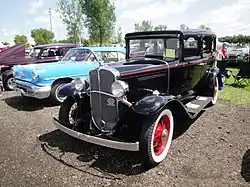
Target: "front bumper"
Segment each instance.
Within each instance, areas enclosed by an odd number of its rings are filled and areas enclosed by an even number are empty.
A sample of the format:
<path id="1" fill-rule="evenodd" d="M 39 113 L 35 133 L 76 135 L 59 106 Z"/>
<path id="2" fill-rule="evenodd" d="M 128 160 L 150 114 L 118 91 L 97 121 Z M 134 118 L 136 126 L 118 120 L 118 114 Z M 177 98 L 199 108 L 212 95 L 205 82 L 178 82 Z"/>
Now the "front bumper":
<path id="1" fill-rule="evenodd" d="M 15 78 L 14 83 L 15 83 L 14 90 L 20 92 L 21 92 L 21 94 L 27 97 L 31 97 L 39 99 L 44 99 L 49 97 L 50 95 L 51 90 L 51 86 L 38 86 L 31 83 L 25 81 L 17 80 Z"/>
<path id="2" fill-rule="evenodd" d="M 78 132 L 68 128 L 61 124 L 59 120 L 54 117 L 53 118 L 53 122 L 58 129 L 71 136 L 84 141 L 95 144 L 115 149 L 130 151 L 139 151 L 139 142 L 131 143 L 116 141 L 93 136 Z"/>

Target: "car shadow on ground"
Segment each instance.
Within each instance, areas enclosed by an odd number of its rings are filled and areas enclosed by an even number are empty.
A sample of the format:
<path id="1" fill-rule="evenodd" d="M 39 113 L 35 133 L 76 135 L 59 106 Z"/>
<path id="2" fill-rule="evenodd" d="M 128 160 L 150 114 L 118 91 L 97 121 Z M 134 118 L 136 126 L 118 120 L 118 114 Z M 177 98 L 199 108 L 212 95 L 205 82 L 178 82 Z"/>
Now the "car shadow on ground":
<path id="1" fill-rule="evenodd" d="M 53 131 L 42 135 L 38 138 L 41 145 L 43 151 L 56 160 L 67 166 L 75 169 L 82 172 L 87 173 L 94 175 L 87 170 L 85 171 L 77 166 L 76 162 L 80 161 L 80 162 L 89 167 L 96 169 L 105 175 L 105 178 L 112 178 L 117 179 L 116 176 L 117 174 L 128 175 L 126 176 L 136 175 L 148 171 L 141 162 L 139 152 L 133 152 L 116 150 L 103 147 L 85 142 L 71 137 L 59 130 L 55 130 Z M 182 120 L 182 124 L 180 125 L 177 124 L 175 129 L 174 136 L 174 140 L 180 136 L 187 131 L 190 126 L 194 123 L 196 119 L 194 120 L 185 120 L 187 121 Z M 75 161 L 70 160 L 74 163 L 69 163 L 61 158 L 58 154 L 59 152 L 65 155 L 68 153 L 75 153 L 77 156 Z M 57 150 L 57 154 L 51 153 L 51 150 L 55 150 L 55 147 Z M 202 115 L 202 111 L 200 115 Z"/>
<path id="2" fill-rule="evenodd" d="M 242 160 L 241 171 L 241 175 L 245 180 L 245 181 L 250 183 L 250 149 L 248 149 L 243 156 Z"/>
<path id="3" fill-rule="evenodd" d="M 14 97 L 10 97 L 2 99 L 7 105 L 11 107 L 20 111 L 35 111 L 40 110 L 46 107 L 52 107 L 56 106 L 56 105 L 52 103 L 49 99 L 45 99 L 41 100 L 33 98 L 29 98 L 20 96 L 12 96 Z"/>

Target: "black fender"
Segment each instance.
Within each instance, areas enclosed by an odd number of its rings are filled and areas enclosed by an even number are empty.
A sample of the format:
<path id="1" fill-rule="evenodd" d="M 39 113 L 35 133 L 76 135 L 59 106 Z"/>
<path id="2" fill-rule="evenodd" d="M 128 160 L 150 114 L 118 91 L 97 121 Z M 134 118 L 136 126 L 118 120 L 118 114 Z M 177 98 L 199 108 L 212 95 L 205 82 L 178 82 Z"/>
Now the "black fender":
<path id="1" fill-rule="evenodd" d="M 76 91 L 73 84 L 72 83 L 68 83 L 64 85 L 60 88 L 60 89 L 58 93 L 59 95 L 66 96 L 72 96 L 73 97 L 76 93 Z"/>
<path id="2" fill-rule="evenodd" d="M 211 67 L 213 68 L 209 68 L 205 73 L 205 78 L 207 82 L 208 80 L 209 88 L 213 88 L 214 82 L 216 78 L 217 77 L 218 77 L 219 85 L 220 87 L 222 84 L 222 75 L 219 68 L 215 67 Z"/>
<path id="3" fill-rule="evenodd" d="M 82 116 L 85 112 L 86 114 L 86 111 L 90 111 L 90 96 L 83 92 L 84 93 L 78 93 L 74 94 L 73 98 L 74 98 L 77 104 L 78 108 L 78 116 Z"/>
<path id="4" fill-rule="evenodd" d="M 144 115 L 152 115 L 156 113 L 165 106 L 171 101 L 174 100 L 175 96 L 169 95 L 149 95 L 136 102 L 136 103 L 132 108 L 137 114 Z"/>

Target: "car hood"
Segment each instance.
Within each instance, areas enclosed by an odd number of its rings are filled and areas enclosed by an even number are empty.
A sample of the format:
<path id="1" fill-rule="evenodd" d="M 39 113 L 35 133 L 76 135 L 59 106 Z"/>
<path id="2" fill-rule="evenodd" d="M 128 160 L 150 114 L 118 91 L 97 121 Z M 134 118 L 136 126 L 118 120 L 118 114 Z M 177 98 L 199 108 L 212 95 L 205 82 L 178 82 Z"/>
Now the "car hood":
<path id="1" fill-rule="evenodd" d="M 80 76 L 87 75 L 90 70 L 98 67 L 100 63 L 96 62 L 83 62 L 63 61 L 58 61 L 60 62 L 50 63 L 34 64 L 13 66 L 13 69 L 15 73 L 14 74 L 15 78 L 20 79 L 31 82 L 33 82 L 32 79 L 33 73 L 36 73 L 39 77 L 40 81 L 43 80 L 49 79 L 51 80 L 59 78 L 68 77 Z"/>

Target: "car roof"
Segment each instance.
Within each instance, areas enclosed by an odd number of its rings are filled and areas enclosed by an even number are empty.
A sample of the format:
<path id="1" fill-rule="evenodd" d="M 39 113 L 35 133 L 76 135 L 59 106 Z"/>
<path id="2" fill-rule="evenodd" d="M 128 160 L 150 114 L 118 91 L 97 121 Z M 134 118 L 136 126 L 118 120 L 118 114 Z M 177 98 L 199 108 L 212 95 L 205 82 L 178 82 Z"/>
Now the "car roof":
<path id="1" fill-rule="evenodd" d="M 178 35 L 189 36 L 209 36 L 216 37 L 215 32 L 214 34 L 211 30 L 197 29 L 185 29 L 183 30 L 174 30 L 156 31 L 152 31 L 138 32 L 128 33 L 125 35 L 125 39 L 136 38 L 141 36 L 144 37 L 162 37 L 172 35 L 173 37 L 177 37 Z"/>
<path id="2" fill-rule="evenodd" d="M 44 48 L 59 47 L 75 47 L 79 45 L 77 44 L 63 43 L 56 43 L 52 44 L 47 44 L 34 46 L 34 48 Z"/>
<path id="3" fill-rule="evenodd" d="M 78 48 L 83 49 L 88 49 L 92 51 L 99 52 L 110 52 L 114 51 L 125 52 L 125 49 L 124 48 L 114 47 L 105 47 L 107 46 L 101 47 L 95 46 L 91 47 L 93 46 L 90 46 L 86 47 L 78 47 L 74 49 L 80 49 Z"/>

